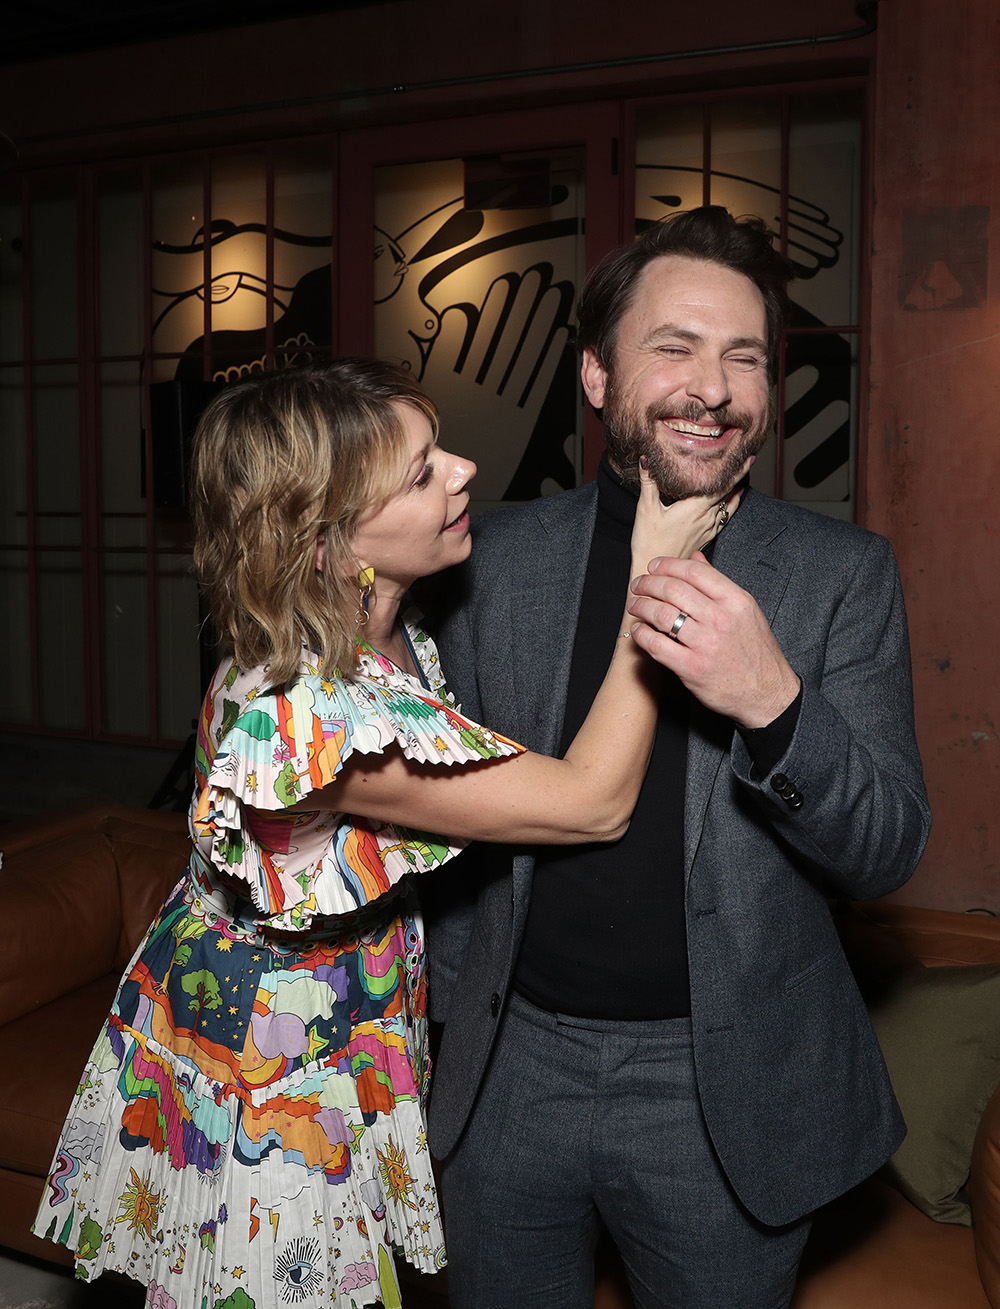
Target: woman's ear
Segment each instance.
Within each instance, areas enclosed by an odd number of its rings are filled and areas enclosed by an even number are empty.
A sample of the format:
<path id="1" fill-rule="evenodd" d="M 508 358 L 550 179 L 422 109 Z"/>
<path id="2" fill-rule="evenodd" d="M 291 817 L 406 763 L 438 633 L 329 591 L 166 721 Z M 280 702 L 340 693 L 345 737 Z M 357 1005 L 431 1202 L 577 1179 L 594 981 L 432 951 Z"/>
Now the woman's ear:
<path id="1" fill-rule="evenodd" d="M 326 541 L 325 534 L 321 534 L 316 538 L 315 571 L 322 572 L 324 568 Z"/>

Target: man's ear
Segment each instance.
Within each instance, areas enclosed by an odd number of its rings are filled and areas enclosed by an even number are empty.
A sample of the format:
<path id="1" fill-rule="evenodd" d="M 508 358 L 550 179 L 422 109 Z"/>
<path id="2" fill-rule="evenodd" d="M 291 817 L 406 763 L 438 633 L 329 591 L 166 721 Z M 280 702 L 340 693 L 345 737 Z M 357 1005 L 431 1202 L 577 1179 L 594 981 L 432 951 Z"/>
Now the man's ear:
<path id="1" fill-rule="evenodd" d="M 584 391 L 591 405 L 598 410 L 604 407 L 607 376 L 604 366 L 590 349 L 584 349 L 581 368 L 581 377 Z"/>

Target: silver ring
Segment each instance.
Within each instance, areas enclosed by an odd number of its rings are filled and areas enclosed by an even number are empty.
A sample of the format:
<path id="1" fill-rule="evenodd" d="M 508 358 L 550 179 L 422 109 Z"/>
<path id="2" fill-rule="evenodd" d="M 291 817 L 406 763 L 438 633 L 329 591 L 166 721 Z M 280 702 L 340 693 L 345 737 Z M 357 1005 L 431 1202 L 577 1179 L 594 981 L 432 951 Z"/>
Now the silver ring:
<path id="1" fill-rule="evenodd" d="M 667 634 L 673 640 L 678 641 L 680 632 L 688 617 L 687 614 L 681 611 L 678 614 Z"/>
<path id="2" fill-rule="evenodd" d="M 730 518 L 730 513 L 727 506 L 724 504 L 720 506 L 719 523 L 720 529 L 726 525 Z"/>

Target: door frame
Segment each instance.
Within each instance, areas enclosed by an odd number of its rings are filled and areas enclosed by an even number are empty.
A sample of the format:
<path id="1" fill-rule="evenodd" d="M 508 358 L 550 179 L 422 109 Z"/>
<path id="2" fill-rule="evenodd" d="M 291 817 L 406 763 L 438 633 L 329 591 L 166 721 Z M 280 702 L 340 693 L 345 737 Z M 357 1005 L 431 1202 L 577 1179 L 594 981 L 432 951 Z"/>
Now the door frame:
<path id="1" fill-rule="evenodd" d="M 522 110 L 342 133 L 339 154 L 339 211 L 337 219 L 337 268 L 334 315 L 335 350 L 342 354 L 371 355 L 374 347 L 374 260 L 371 255 L 374 224 L 374 169 L 384 165 L 415 163 L 474 155 L 572 148 L 584 150 L 584 250 L 587 269 L 622 242 L 624 209 L 619 144 L 622 139 L 622 105 L 614 100 L 537 110 Z M 585 406 L 583 441 L 583 478 L 593 478 L 604 444 L 601 422 L 590 406 Z"/>

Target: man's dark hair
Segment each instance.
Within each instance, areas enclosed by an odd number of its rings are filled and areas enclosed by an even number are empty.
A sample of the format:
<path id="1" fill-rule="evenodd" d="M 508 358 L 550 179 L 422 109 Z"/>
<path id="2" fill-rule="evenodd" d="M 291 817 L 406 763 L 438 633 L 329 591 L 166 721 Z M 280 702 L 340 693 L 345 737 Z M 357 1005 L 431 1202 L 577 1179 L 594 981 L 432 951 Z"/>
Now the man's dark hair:
<path id="1" fill-rule="evenodd" d="M 670 216 L 646 229 L 634 242 L 609 253 L 593 268 L 586 281 L 579 301 L 577 347 L 591 350 L 606 369 L 611 367 L 620 320 L 631 304 L 642 270 L 660 256 L 675 255 L 715 263 L 749 277 L 763 297 L 766 319 L 769 378 L 775 381 L 780 334 L 787 321 L 790 306 L 786 286 L 794 275 L 793 265 L 772 247 L 772 234 L 760 218 L 751 216 L 736 219 L 722 206 L 704 206 Z"/>

